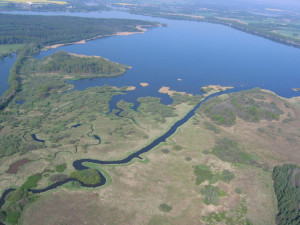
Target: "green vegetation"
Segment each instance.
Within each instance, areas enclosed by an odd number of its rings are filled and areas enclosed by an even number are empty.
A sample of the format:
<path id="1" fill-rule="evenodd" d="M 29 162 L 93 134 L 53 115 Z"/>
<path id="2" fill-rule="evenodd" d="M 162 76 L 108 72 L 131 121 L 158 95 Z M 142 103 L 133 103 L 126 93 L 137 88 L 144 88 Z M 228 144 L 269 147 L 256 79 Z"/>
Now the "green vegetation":
<path id="1" fill-rule="evenodd" d="M 34 200 L 33 195 L 32 193 L 26 190 L 20 189 L 18 189 L 11 192 L 6 196 L 5 201 L 4 209 L 7 216 L 5 219 L 5 215 L 3 212 L 1 218 L 3 223 L 5 221 L 11 224 L 17 224 L 20 216 L 23 209 L 28 203 L 33 201 Z"/>
<path id="2" fill-rule="evenodd" d="M 0 143 L 2 151 L 0 152 L 0 156 L 3 157 L 5 155 L 13 155 L 15 153 L 20 151 L 21 144 L 21 138 L 13 135 L 8 135 L 10 136 L 2 136 L 0 139 Z"/>
<path id="3" fill-rule="evenodd" d="M 214 88 L 208 87 L 204 86 L 206 87 L 202 87 L 201 90 L 202 92 L 207 93 L 208 93 L 214 90 Z"/>
<path id="4" fill-rule="evenodd" d="M 216 134 L 219 134 L 221 132 L 219 128 L 216 127 L 213 123 L 206 121 L 204 123 L 205 128 L 212 131 Z"/>
<path id="5" fill-rule="evenodd" d="M 172 206 L 170 206 L 166 204 L 160 204 L 159 209 L 164 212 L 170 212 L 172 210 Z"/>
<path id="6" fill-rule="evenodd" d="M 218 181 L 218 176 L 217 174 L 213 174 L 208 166 L 200 164 L 201 165 L 197 165 L 194 170 L 194 174 L 195 174 L 197 178 L 196 179 L 196 184 L 198 185 L 207 180 L 208 181 L 212 184 Z"/>
<path id="7" fill-rule="evenodd" d="M 160 99 L 155 97 L 141 97 L 136 100 L 140 103 L 140 106 L 138 108 L 139 111 L 148 115 L 152 117 L 155 121 L 163 123 L 166 121 L 165 117 L 172 117 L 176 116 L 175 110 L 173 107 L 165 105 L 161 103 L 160 104 Z"/>
<path id="8" fill-rule="evenodd" d="M 34 43 L 42 46 L 65 43 L 69 43 L 92 38 L 102 35 L 111 35 L 115 33 L 124 31 L 129 32 L 133 32 L 138 31 L 136 27 L 138 25 L 154 25 L 154 23 L 136 20 L 120 19 L 103 19 L 89 18 L 65 16 L 56 16 L 54 17 L 48 16 L 16 15 L 0 14 L 0 19 L 2 22 L 0 25 L 0 44 L 15 44 Z"/>
<path id="9" fill-rule="evenodd" d="M 253 90 L 236 93 L 229 93 L 227 98 L 216 97 L 209 100 L 203 104 L 203 107 L 201 107 L 197 110 L 197 114 L 203 112 L 207 116 L 213 121 L 218 124 L 226 126 L 230 126 L 234 125 L 237 117 L 249 122 L 258 122 L 261 120 L 278 120 L 281 113 L 283 113 L 277 105 L 273 102 L 270 103 L 252 98 L 251 95 L 256 95 L 261 92 L 259 89 L 253 89 Z"/>
<path id="10" fill-rule="evenodd" d="M 11 86 L 11 91 L 17 96 L 13 100 L 10 105 L 11 110 L 7 111 L 1 111 L 0 116 L 1 126 L 15 130 L 8 135 L 4 132 L 0 133 L 0 143 L 2 147 L 0 153 L 0 157 L 21 153 L 23 154 L 29 151 L 48 147 L 47 142 L 53 147 L 58 147 L 56 144 L 62 140 L 71 138 L 69 132 L 60 133 L 67 130 L 70 123 L 80 119 L 84 122 L 89 123 L 95 120 L 95 116 L 100 114 L 105 115 L 109 112 L 109 102 L 112 97 L 117 94 L 121 94 L 122 88 L 111 87 L 107 86 L 97 87 L 83 91 L 79 91 L 62 93 L 71 89 L 72 85 L 65 83 L 65 76 L 59 72 L 46 73 L 42 73 L 40 68 L 49 61 L 56 59 L 61 53 L 52 55 L 41 61 L 34 58 L 30 57 L 30 49 L 24 49 L 24 54 L 19 54 L 19 58 L 14 66 L 10 80 L 16 84 Z M 110 73 L 104 76 L 114 76 L 116 71 L 123 73 L 127 67 L 101 58 L 97 58 L 98 65 L 103 67 L 108 66 Z M 48 136 L 46 143 L 37 142 L 33 140 L 28 132 L 33 129 Z M 146 135 L 131 128 L 123 127 L 123 123 L 118 123 L 122 128 L 122 134 L 125 135 L 134 131 L 137 134 Z M 96 75 L 86 74 L 70 74 L 67 76 L 76 79 L 83 77 L 102 76 L 103 74 Z M 57 110 L 53 108 L 53 104 L 59 104 L 62 102 L 70 102 Z M 37 115 L 33 121 L 29 116 L 30 112 L 35 113 L 33 112 L 38 109 Z M 22 105 L 18 105 L 14 103 L 21 99 L 27 101 Z M 72 56 L 72 58 L 78 58 L 77 65 L 83 57 Z M 71 140 L 74 145 L 77 141 Z M 21 85 L 20 91 L 16 92 L 19 88 Z M 20 108 L 22 108 L 22 112 L 19 112 Z M 27 127 L 23 131 L 22 127 Z M 9 101 L 3 105 L 9 104 Z M 87 114 L 91 116 L 83 116 Z M 26 137 L 22 136 L 26 133 Z M 66 117 L 66 119 L 61 118 Z"/>
<path id="11" fill-rule="evenodd" d="M 0 59 L 10 55 L 12 54 L 10 53 L 17 52 L 24 46 L 21 44 L 13 44 L 9 45 L 0 45 Z"/>
<path id="12" fill-rule="evenodd" d="M 38 182 L 42 179 L 42 174 L 35 174 L 27 178 L 26 182 L 21 186 L 21 189 L 25 189 L 24 190 L 28 189 L 32 189 L 37 187 L 38 186 Z"/>
<path id="13" fill-rule="evenodd" d="M 246 202 L 242 201 L 236 208 L 228 211 L 218 212 L 220 213 L 214 212 L 209 213 L 201 218 L 207 225 L 219 224 L 220 223 L 230 225 L 240 224 L 241 225 L 252 225 L 252 224 L 249 219 L 245 218 L 247 211 L 248 211 L 246 206 L 243 204 Z"/>
<path id="14" fill-rule="evenodd" d="M 172 105 L 176 106 L 177 105 L 183 103 L 188 103 L 190 105 L 195 105 L 202 101 L 203 99 L 204 98 L 200 95 L 191 96 L 187 94 L 175 93 L 177 92 L 173 93 L 172 97 L 173 101 Z"/>
<path id="15" fill-rule="evenodd" d="M 276 166 L 273 170 L 273 176 L 272 174 L 274 184 L 274 188 L 277 199 L 278 205 L 278 214 L 276 218 L 277 224 L 292 225 L 300 224 L 300 214 L 299 210 L 300 198 L 300 168 L 295 165 L 289 164 L 281 166 Z"/>
<path id="16" fill-rule="evenodd" d="M 56 172 L 62 173 L 63 171 L 64 173 L 65 168 L 66 170 L 67 164 L 65 163 L 61 164 L 56 166 Z"/>
<path id="17" fill-rule="evenodd" d="M 203 200 L 205 204 L 210 205 L 208 204 L 218 205 L 220 202 L 219 196 L 220 197 L 226 196 L 226 193 L 221 190 L 220 189 L 218 186 L 209 185 L 205 185 L 204 188 L 201 189 L 201 193 L 203 196 Z"/>
<path id="18" fill-rule="evenodd" d="M 71 173 L 70 177 L 73 178 L 74 178 L 87 185 L 95 185 L 101 182 L 100 177 L 100 176 L 97 170 L 96 169 L 88 168 L 90 169 L 81 170 L 77 170 Z"/>
<path id="19" fill-rule="evenodd" d="M 198 185 L 204 182 L 204 181 L 208 181 L 210 183 L 208 184 L 213 184 L 217 182 L 219 180 L 221 180 L 228 183 L 235 178 L 234 174 L 228 170 L 223 170 L 223 172 L 221 174 L 217 173 L 213 173 L 210 168 L 210 167 L 207 166 L 202 164 L 198 164 L 194 169 L 194 173 L 196 176 L 196 184 Z"/>
<path id="20" fill-rule="evenodd" d="M 224 161 L 237 163 L 249 165 L 258 165 L 254 158 L 250 155 L 247 153 L 242 151 L 238 146 L 237 142 L 234 140 L 229 139 L 224 137 L 225 138 L 220 138 L 216 140 L 216 142 L 215 146 L 212 151 L 212 154 L 216 155 L 219 158 Z"/>
<path id="21" fill-rule="evenodd" d="M 76 74 L 80 77 L 88 78 L 89 77 L 95 77 L 95 75 L 103 77 L 110 77 L 119 75 L 124 74 L 125 70 L 129 68 L 128 66 L 118 64 L 105 59 L 101 57 L 86 57 L 71 55 L 63 51 L 61 51 L 54 54 L 43 59 L 40 65 L 40 72 L 45 73 L 50 73 L 57 72 L 65 74 Z"/>
<path id="22" fill-rule="evenodd" d="M 221 173 L 220 178 L 221 180 L 228 183 L 235 178 L 235 175 L 231 172 L 228 170 L 226 169 Z"/>

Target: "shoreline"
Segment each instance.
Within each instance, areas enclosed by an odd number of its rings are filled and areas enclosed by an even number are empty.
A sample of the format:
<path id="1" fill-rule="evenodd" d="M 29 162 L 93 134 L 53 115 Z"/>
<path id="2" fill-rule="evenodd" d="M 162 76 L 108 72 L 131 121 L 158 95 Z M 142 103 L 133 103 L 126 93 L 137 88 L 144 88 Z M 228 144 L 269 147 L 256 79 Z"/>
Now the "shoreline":
<path id="1" fill-rule="evenodd" d="M 234 29 L 243 32 L 254 35 L 259 37 L 264 38 L 277 43 L 286 45 L 287 46 L 291 46 L 300 49 L 300 39 L 298 43 L 294 41 L 289 39 L 284 39 L 284 37 L 278 37 L 274 36 L 271 34 L 260 33 L 259 31 L 255 30 L 247 25 L 233 20 L 231 24 L 228 19 L 229 18 L 218 19 L 217 17 L 212 19 L 208 19 L 204 17 L 202 18 L 198 16 L 198 17 L 188 14 L 177 14 L 167 13 L 156 15 L 157 14 L 145 13 L 132 13 L 136 15 L 150 16 L 152 17 L 163 18 L 171 20 L 182 20 L 199 22 L 203 22 L 223 25 Z M 242 24 L 243 25 L 248 26 L 246 27 L 242 27 Z"/>
<path id="2" fill-rule="evenodd" d="M 137 25 L 136 28 L 140 31 L 130 32 L 117 32 L 112 34 L 102 35 L 101 35 L 87 39 L 84 39 L 76 42 L 60 44 L 56 44 L 48 46 L 43 47 L 41 51 L 45 51 L 68 45 L 80 44 L 84 44 L 89 41 L 104 37 L 117 36 L 126 36 L 136 34 L 141 34 L 146 32 L 147 30 L 148 29 L 142 27 L 155 27 L 152 25 Z M 160 24 L 156 24 L 157 26 L 161 26 Z"/>

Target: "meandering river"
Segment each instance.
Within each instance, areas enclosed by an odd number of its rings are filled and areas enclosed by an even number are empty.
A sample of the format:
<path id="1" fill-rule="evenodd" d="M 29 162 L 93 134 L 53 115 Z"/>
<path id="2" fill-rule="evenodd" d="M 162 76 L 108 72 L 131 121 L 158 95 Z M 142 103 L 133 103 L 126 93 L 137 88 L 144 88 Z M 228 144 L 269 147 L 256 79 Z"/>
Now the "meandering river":
<path id="1" fill-rule="evenodd" d="M 171 99 L 165 94 L 157 93 L 161 86 L 167 86 L 174 90 L 195 94 L 201 94 L 200 88 L 205 85 L 216 84 L 235 87 L 235 91 L 257 87 L 268 89 L 284 97 L 292 97 L 298 94 L 290 89 L 300 87 L 300 49 L 298 49 L 245 33 L 220 25 L 198 22 L 171 20 L 133 15 L 123 12 L 85 13 L 56 13 L 9 12 L 13 13 L 51 15 L 66 15 L 92 17 L 117 18 L 129 18 L 156 21 L 167 24 L 167 27 L 152 28 L 143 34 L 138 34 L 127 36 L 116 36 L 103 38 L 91 41 L 81 45 L 68 45 L 40 53 L 37 57 L 41 58 L 60 50 L 78 54 L 91 55 L 99 55 L 114 61 L 132 66 L 124 75 L 116 78 L 102 78 L 71 81 L 75 86 L 75 90 L 83 90 L 89 87 L 107 84 L 115 86 L 137 86 L 136 90 L 128 92 L 124 95 L 115 96 L 112 100 L 111 106 L 121 99 L 135 103 L 138 97 L 145 96 L 154 96 L 162 98 L 162 103 L 170 103 Z M 199 104 L 182 119 L 175 123 L 167 132 L 147 146 L 121 160 L 113 161 L 104 161 L 92 159 L 82 159 L 74 161 L 73 166 L 79 170 L 86 169 L 83 162 L 92 162 L 100 164 L 120 164 L 127 163 L 136 158 L 140 158 L 142 154 L 152 149 L 172 135 L 177 129 L 192 117 Z M 0 94 L 3 94 L 8 87 L 7 82 L 10 68 L 15 60 L 15 56 L 11 58 L 6 58 L 0 64 L 1 79 Z M 69 179 L 56 183 L 46 188 L 32 191 L 36 193 L 40 193 L 57 187 L 73 179 Z M 5 196 L 14 189 L 8 189 L 0 199 L 0 208 L 4 202 Z M 102 186 L 107 181 L 101 172 L 101 183 L 90 187 Z M 143 82 L 150 83 L 146 88 L 139 85 Z"/>

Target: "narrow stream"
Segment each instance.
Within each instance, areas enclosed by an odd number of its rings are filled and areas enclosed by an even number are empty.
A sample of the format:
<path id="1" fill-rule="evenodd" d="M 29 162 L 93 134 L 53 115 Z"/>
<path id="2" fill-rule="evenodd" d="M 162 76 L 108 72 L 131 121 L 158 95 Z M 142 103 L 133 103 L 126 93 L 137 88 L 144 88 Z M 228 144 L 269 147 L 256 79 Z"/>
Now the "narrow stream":
<path id="1" fill-rule="evenodd" d="M 141 155 L 151 150 L 160 144 L 166 141 L 166 139 L 175 133 L 177 129 L 188 121 L 194 115 L 196 110 L 206 101 L 210 98 L 223 94 L 232 92 L 232 89 L 227 91 L 211 95 L 199 103 L 181 119 L 174 124 L 168 131 L 148 145 L 139 150 L 123 159 L 112 161 L 106 161 L 94 159 L 81 159 L 73 161 L 73 165 L 76 170 L 84 170 L 90 168 L 83 165 L 85 162 L 89 162 L 98 164 L 102 165 L 125 164 L 131 162 L 135 158 L 142 159 Z M 87 185 L 73 178 L 69 178 L 63 181 L 55 183 L 47 187 L 40 189 L 30 189 L 28 190 L 34 193 L 42 193 L 54 189 L 71 181 L 77 181 L 84 187 L 94 188 L 102 186 L 106 183 L 106 179 L 104 175 L 98 170 L 101 180 L 99 184 L 93 185 Z M 5 197 L 12 191 L 17 189 L 11 189 L 4 191 L 0 199 L 0 209 L 5 202 Z M 74 126 L 80 126 L 78 124 Z"/>

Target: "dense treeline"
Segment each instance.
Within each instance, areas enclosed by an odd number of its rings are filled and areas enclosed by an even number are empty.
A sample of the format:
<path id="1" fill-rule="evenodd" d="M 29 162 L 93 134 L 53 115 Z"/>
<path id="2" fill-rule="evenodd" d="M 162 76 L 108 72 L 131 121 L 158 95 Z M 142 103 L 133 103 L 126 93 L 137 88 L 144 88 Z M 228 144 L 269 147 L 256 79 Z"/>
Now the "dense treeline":
<path id="1" fill-rule="evenodd" d="M 101 57 L 83 57 L 71 55 L 64 51 L 60 51 L 50 56 L 45 58 L 41 64 L 41 72 L 60 72 L 70 74 L 92 74 L 90 75 L 100 74 L 104 76 L 112 75 L 113 74 L 117 75 L 125 72 L 125 69 L 129 67 L 112 62 Z"/>
<path id="2" fill-rule="evenodd" d="M 128 31 L 126 32 L 138 31 L 136 27 L 138 25 L 154 25 L 154 23 L 145 21 L 122 19 L 109 19 L 87 18 L 64 16 L 43 16 L 21 15 L 14 15 L 0 14 L 0 44 L 12 44 L 35 43 L 43 45 L 43 46 L 62 43 L 67 43 L 95 37 L 101 35 L 111 35 L 117 32 Z"/>
<path id="3" fill-rule="evenodd" d="M 278 166 L 273 169 L 273 178 L 275 193 L 277 197 L 278 203 L 278 213 L 276 219 L 277 224 L 282 225 L 293 225 L 300 224 L 300 213 L 299 209 L 300 199 L 300 168 L 295 165 L 291 164 L 287 164 L 282 166 Z"/>

